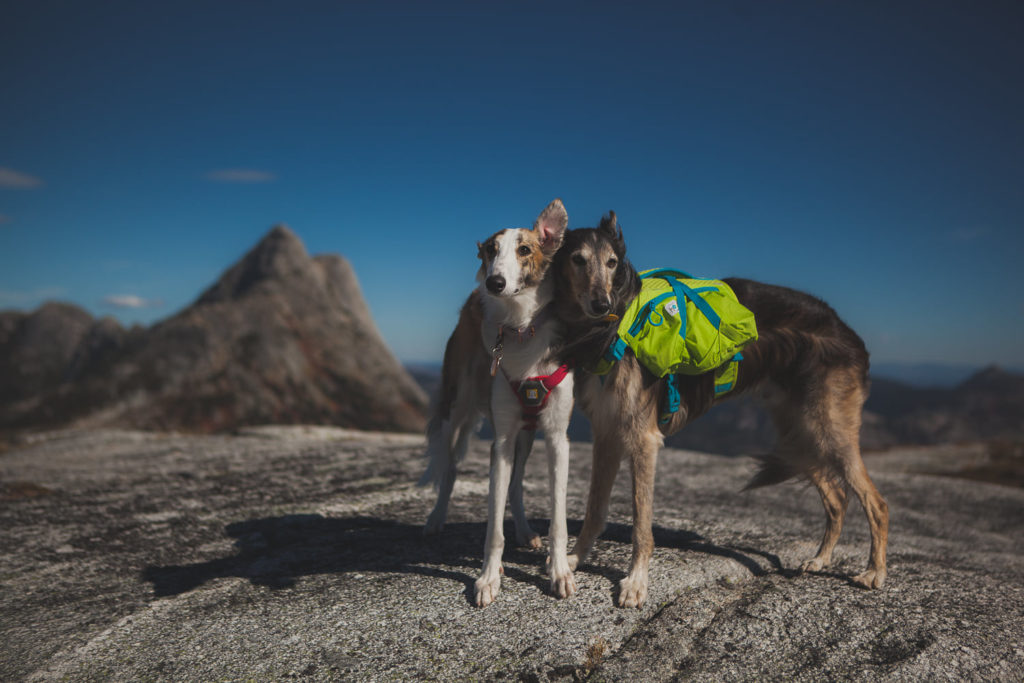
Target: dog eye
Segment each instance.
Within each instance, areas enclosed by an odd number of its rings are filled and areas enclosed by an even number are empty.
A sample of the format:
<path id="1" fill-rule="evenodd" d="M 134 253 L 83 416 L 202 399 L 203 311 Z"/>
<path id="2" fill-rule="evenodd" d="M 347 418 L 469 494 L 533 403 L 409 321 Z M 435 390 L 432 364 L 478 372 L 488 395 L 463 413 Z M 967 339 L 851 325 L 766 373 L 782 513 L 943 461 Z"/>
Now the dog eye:
<path id="1" fill-rule="evenodd" d="M 617 265 L 618 261 L 614 258 L 608 260 L 607 264 L 606 264 L 608 268 L 615 268 Z"/>
<path id="2" fill-rule="evenodd" d="M 525 246 L 520 246 L 518 249 L 518 254 L 521 256 L 526 256 L 530 254 L 531 253 L 531 249 L 527 246 L 523 245 Z"/>
<path id="3" fill-rule="evenodd" d="M 488 256 L 492 258 L 497 254 L 497 248 L 495 244 L 492 243 L 487 245 L 486 250 Z"/>
<path id="4" fill-rule="evenodd" d="M 578 266 L 582 266 L 586 264 L 586 260 L 583 256 L 578 253 L 574 253 L 571 258 L 572 263 Z"/>

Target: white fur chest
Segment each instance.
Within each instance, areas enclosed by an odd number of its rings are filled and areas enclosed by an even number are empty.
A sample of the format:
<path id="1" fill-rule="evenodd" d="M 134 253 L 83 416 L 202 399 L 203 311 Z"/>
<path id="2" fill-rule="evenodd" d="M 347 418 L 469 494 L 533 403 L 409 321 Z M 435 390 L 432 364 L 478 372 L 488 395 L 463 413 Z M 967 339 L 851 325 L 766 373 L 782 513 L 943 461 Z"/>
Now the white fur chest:
<path id="1" fill-rule="evenodd" d="M 500 366 L 510 378 L 518 378 L 548 374 L 560 365 L 550 355 L 551 348 L 560 342 L 560 323 L 551 316 L 544 316 L 542 320 L 534 321 L 547 302 L 547 297 L 537 296 L 541 292 L 532 292 L 526 296 L 496 298 L 483 296 L 484 318 L 481 331 L 483 344 L 490 350 L 492 360 L 500 356 Z"/>

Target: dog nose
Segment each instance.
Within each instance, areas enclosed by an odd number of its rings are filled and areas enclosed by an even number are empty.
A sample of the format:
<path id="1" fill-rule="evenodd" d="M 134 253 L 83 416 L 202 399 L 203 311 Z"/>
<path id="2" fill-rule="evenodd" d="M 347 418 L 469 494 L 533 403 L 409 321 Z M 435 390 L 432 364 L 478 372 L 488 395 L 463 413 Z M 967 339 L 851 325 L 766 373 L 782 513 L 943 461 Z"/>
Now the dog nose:
<path id="1" fill-rule="evenodd" d="M 591 307 L 594 312 L 598 314 L 605 314 L 610 310 L 611 306 L 609 301 L 605 299 L 595 299 L 591 301 Z"/>
<path id="2" fill-rule="evenodd" d="M 505 289 L 506 283 L 505 278 L 499 275 L 492 275 L 486 279 L 485 283 L 488 290 L 491 292 L 496 294 L 501 292 Z"/>

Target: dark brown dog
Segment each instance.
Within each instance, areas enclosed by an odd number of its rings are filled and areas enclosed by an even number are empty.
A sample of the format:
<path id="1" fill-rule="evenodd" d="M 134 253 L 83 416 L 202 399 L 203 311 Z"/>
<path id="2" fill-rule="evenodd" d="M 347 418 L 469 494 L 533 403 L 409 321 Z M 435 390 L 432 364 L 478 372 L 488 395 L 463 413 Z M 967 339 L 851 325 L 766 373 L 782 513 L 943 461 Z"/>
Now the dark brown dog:
<path id="1" fill-rule="evenodd" d="M 811 481 L 819 491 L 826 511 L 826 529 L 817 555 L 801 565 L 804 571 L 818 571 L 830 564 L 852 489 L 864 507 L 871 530 L 871 549 L 867 570 L 852 579 L 867 588 L 881 588 L 886 576 L 888 506 L 873 484 L 862 462 L 859 445 L 862 406 L 868 394 L 868 353 L 862 340 L 821 300 L 794 290 L 741 279 L 726 279 L 740 301 L 755 314 L 760 339 L 743 348 L 737 385 L 726 397 L 754 391 L 765 398 L 780 436 L 776 451 L 761 458 L 761 469 L 746 488 L 758 487 L 799 477 Z M 667 424 L 659 425 L 659 403 L 664 393 L 664 382 L 648 372 L 629 350 L 602 382 L 587 372 L 577 372 L 576 395 L 594 430 L 592 478 L 585 519 L 570 564 L 583 562 L 605 525 L 612 485 L 622 458 L 630 461 L 633 481 L 633 552 L 630 571 L 621 583 L 619 606 L 641 606 L 647 597 L 648 567 L 653 548 L 652 507 L 656 458 L 664 438 L 707 411 L 715 401 L 712 372 L 697 376 L 677 376 L 682 406 Z M 570 230 L 555 261 L 557 314 L 567 326 L 566 339 L 574 341 L 561 352 L 579 368 L 592 367 L 615 337 L 618 323 L 610 314 L 620 317 L 641 286 L 636 272 L 626 258 L 624 241 L 613 212 L 596 229 Z"/>

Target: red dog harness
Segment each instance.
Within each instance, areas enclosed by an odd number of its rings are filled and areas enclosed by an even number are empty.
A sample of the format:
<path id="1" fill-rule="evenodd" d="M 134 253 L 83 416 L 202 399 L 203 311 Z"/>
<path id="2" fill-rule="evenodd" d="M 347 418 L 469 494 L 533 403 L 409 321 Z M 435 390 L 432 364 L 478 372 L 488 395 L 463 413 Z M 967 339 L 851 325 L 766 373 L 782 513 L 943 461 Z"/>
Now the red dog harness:
<path id="1" fill-rule="evenodd" d="M 562 381 L 571 370 L 570 364 L 563 364 L 551 374 L 526 378 L 522 380 L 512 380 L 502 367 L 504 375 L 520 404 L 526 429 L 536 430 L 539 416 L 546 404 L 551 391 Z M 494 347 L 491 349 L 492 361 L 490 373 L 493 378 L 496 374 L 503 355 L 503 345 L 506 328 L 502 325 L 498 325 L 498 332 Z M 536 327 L 549 313 L 549 308 L 545 306 L 529 325 L 523 328 L 508 328 L 516 333 L 516 337 L 519 342 L 534 336 Z"/>
<path id="2" fill-rule="evenodd" d="M 525 423 L 525 428 L 532 431 L 536 430 L 539 416 L 546 404 L 551 392 L 567 375 L 571 369 L 568 364 L 563 364 L 549 375 L 531 377 L 520 380 L 513 380 L 502 370 L 522 409 L 522 416 Z"/>

